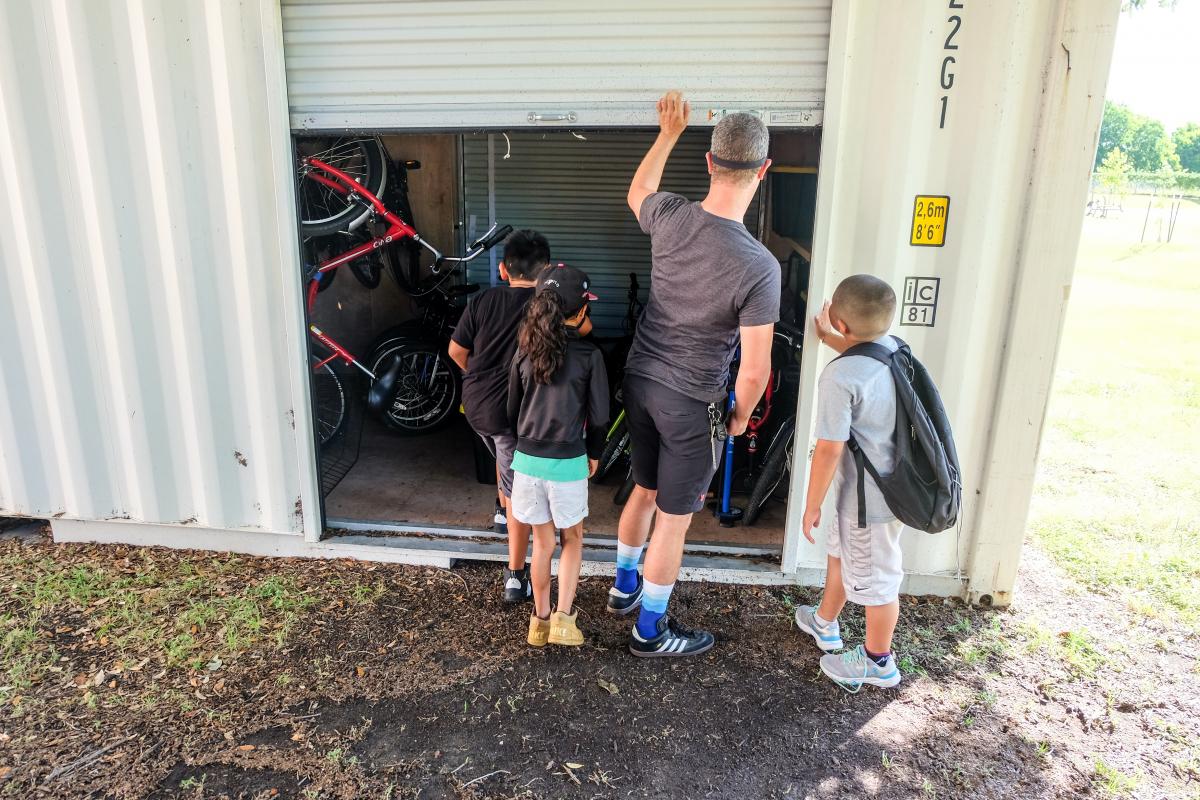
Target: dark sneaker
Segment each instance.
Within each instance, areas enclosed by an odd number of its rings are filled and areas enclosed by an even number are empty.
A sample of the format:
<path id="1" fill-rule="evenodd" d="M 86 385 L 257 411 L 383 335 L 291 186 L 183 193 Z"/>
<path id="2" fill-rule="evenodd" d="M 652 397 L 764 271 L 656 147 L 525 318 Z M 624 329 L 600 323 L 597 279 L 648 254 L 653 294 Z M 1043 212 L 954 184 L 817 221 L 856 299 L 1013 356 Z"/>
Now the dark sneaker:
<path id="1" fill-rule="evenodd" d="M 640 573 L 637 578 L 637 583 L 635 589 L 628 593 L 622 592 L 615 587 L 611 587 L 608 594 L 607 611 L 613 614 L 624 616 L 638 609 L 641 604 L 643 588 L 643 580 Z"/>
<path id="2" fill-rule="evenodd" d="M 508 532 L 506 511 L 497 498 L 493 520 L 493 527 L 495 532 L 506 537 Z"/>
<path id="3" fill-rule="evenodd" d="M 714 637 L 706 631 L 693 631 L 676 622 L 665 614 L 657 623 L 658 635 L 649 639 L 642 638 L 635 625 L 632 631 L 628 647 L 631 655 L 650 658 L 663 657 L 683 657 L 701 654 L 711 649 L 714 643 Z"/>
<path id="4" fill-rule="evenodd" d="M 515 604 L 529 600 L 532 596 L 532 589 L 529 574 L 528 567 L 520 570 L 511 570 L 506 567 L 503 573 L 504 582 L 503 599 L 506 604 Z"/>

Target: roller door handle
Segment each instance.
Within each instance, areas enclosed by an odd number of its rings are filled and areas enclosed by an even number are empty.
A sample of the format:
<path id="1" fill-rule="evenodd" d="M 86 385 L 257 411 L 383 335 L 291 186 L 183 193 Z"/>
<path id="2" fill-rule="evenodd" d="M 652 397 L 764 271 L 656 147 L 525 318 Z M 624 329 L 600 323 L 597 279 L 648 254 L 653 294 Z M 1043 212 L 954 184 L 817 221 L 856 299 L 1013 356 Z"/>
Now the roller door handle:
<path id="1" fill-rule="evenodd" d="M 543 122 L 573 122 L 577 121 L 577 114 L 573 112 L 554 114 L 542 114 L 534 112 L 529 112 L 527 116 L 527 121 L 532 124 Z"/>

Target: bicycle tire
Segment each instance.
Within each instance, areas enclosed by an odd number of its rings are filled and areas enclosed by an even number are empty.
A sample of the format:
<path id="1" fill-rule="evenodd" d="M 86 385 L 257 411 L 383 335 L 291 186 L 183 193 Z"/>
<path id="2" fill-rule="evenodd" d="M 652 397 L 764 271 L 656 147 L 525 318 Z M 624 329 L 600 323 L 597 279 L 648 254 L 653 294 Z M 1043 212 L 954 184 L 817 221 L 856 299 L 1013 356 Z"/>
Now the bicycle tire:
<path id="1" fill-rule="evenodd" d="M 379 415 L 384 424 L 400 434 L 413 436 L 426 434 L 444 427 L 454 416 L 460 405 L 462 392 L 461 375 L 457 367 L 449 358 L 441 344 L 411 340 L 396 340 L 372 354 L 368 367 L 377 375 L 391 367 L 395 359 L 400 359 L 401 373 L 393 396 Z"/>
<path id="2" fill-rule="evenodd" d="M 768 447 L 761 471 L 755 481 L 746 507 L 743 521 L 745 525 L 753 525 L 761 514 L 764 507 L 775 493 L 784 476 L 789 470 L 795 431 L 795 416 L 786 419 L 780 426 Z"/>
<path id="3" fill-rule="evenodd" d="M 633 491 L 636 485 L 632 475 L 632 468 L 630 468 L 623 483 L 617 490 L 613 498 L 614 505 L 622 506 L 627 502 Z"/>
<path id="4" fill-rule="evenodd" d="M 383 266 L 374 254 L 353 261 L 348 265 L 352 273 L 362 286 L 369 290 L 377 288 L 380 284 L 383 271 Z"/>
<path id="5" fill-rule="evenodd" d="M 628 447 L 630 436 L 626 417 L 622 416 L 610 433 L 599 459 L 597 470 L 594 479 L 598 482 L 602 482 L 613 470 Z"/>
<path id="6" fill-rule="evenodd" d="M 316 156 L 336 167 L 344 169 L 377 197 L 382 193 L 387 179 L 386 155 L 380 142 L 374 138 L 352 137 L 306 137 L 297 141 L 298 163 L 304 158 Z M 371 209 L 362 205 L 336 199 L 333 192 L 314 181 L 305 179 L 307 170 L 301 166 L 297 172 L 297 202 L 299 209 L 301 235 L 310 237 L 326 235 L 343 230 L 353 230 L 363 223 L 371 213 Z"/>
<path id="7" fill-rule="evenodd" d="M 346 417 L 346 401 L 344 389 L 341 380 L 329 364 L 318 366 L 319 360 L 316 356 L 311 356 L 314 368 L 312 379 L 314 421 L 319 446 L 324 448 L 340 431 Z"/>

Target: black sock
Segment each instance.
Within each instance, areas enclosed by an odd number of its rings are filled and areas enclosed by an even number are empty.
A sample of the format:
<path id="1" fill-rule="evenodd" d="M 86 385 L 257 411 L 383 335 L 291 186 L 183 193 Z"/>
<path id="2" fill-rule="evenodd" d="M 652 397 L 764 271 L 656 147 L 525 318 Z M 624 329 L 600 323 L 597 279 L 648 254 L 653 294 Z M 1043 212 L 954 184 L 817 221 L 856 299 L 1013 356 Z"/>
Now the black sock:
<path id="1" fill-rule="evenodd" d="M 887 660 L 891 655 L 890 651 L 880 654 L 875 654 L 864 648 L 866 655 L 877 664 L 877 666 L 883 667 L 886 663 Z"/>

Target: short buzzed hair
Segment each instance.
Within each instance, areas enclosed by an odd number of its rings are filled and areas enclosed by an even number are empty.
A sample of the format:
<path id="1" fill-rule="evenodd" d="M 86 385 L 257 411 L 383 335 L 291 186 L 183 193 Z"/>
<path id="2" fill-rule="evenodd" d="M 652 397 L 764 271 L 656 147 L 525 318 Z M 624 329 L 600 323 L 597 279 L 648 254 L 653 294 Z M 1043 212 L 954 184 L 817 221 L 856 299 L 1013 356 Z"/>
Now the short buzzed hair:
<path id="1" fill-rule="evenodd" d="M 530 229 L 521 229 L 513 232 L 506 238 L 502 259 L 505 269 L 510 275 L 519 279 L 533 279 L 549 264 L 551 257 L 550 247 L 546 238 L 538 232 Z"/>
<path id="2" fill-rule="evenodd" d="M 891 326 L 896 309 L 896 294 L 888 283 L 872 275 L 858 274 L 849 277 L 840 282 L 833 294 L 831 302 L 831 312 L 845 323 L 853 337 L 862 340 L 873 340 L 885 334 Z"/>
<path id="3" fill-rule="evenodd" d="M 739 162 L 755 162 L 766 158 L 768 154 L 769 136 L 767 126 L 759 117 L 748 113 L 740 112 L 724 116 L 713 129 L 710 147 L 712 155 L 725 160 Z M 714 164 L 712 170 L 713 178 L 730 180 L 742 183 L 750 182 L 757 173 L 757 168 L 733 169 Z"/>

